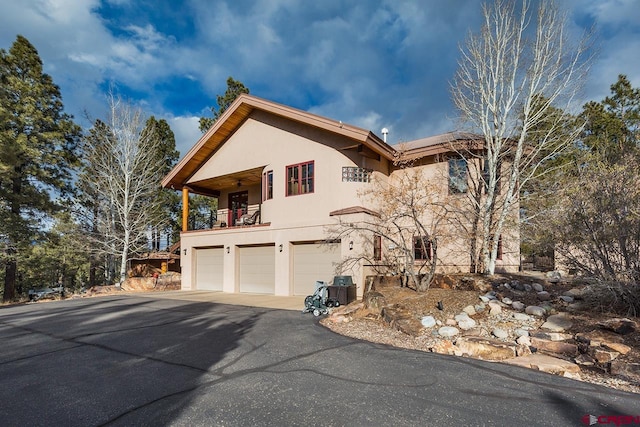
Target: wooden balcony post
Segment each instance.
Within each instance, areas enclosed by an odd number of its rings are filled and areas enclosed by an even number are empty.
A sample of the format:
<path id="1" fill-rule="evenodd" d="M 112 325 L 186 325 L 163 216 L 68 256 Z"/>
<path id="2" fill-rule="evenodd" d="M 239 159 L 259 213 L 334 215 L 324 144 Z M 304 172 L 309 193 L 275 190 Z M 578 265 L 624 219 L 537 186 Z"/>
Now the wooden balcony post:
<path id="1" fill-rule="evenodd" d="M 182 231 L 184 232 L 188 231 L 189 208 L 189 190 L 187 187 L 183 187 L 182 192 Z"/>

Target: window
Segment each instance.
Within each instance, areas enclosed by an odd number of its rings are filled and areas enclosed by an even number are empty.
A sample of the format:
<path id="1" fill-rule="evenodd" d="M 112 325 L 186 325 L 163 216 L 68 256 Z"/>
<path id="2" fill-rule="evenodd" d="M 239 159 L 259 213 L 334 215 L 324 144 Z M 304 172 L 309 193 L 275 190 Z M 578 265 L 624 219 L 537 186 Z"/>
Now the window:
<path id="1" fill-rule="evenodd" d="M 264 173 L 263 174 L 263 201 L 268 200 L 273 198 L 273 171 L 268 171 Z"/>
<path id="2" fill-rule="evenodd" d="M 417 236 L 419 237 L 414 237 L 414 260 L 418 261 L 431 260 L 432 258 L 432 250 L 431 241 L 427 237 L 423 237 Z"/>
<path id="3" fill-rule="evenodd" d="M 502 236 L 499 236 L 497 244 L 497 255 L 496 260 L 502 260 L 503 256 L 503 245 Z"/>
<path id="4" fill-rule="evenodd" d="M 373 257 L 374 261 L 380 261 L 382 258 L 382 237 L 379 235 L 374 235 L 373 242 Z"/>
<path id="5" fill-rule="evenodd" d="M 485 193 L 488 193 L 489 177 L 489 167 L 488 160 L 485 156 L 483 166 L 482 176 L 484 183 L 484 187 Z M 500 193 L 501 185 L 501 169 L 502 163 L 499 161 L 496 167 L 496 180 L 495 193 L 498 194 Z"/>
<path id="6" fill-rule="evenodd" d="M 295 165 L 287 166 L 287 196 L 310 193 L 314 193 L 314 162 L 313 161 Z"/>
<path id="7" fill-rule="evenodd" d="M 466 193 L 468 188 L 468 176 L 466 160 L 461 158 L 457 158 L 455 159 L 450 159 L 448 163 L 449 171 L 449 194 L 455 194 Z"/>
<path id="8" fill-rule="evenodd" d="M 342 167 L 342 182 L 370 182 L 370 178 L 372 171 L 371 169 L 362 168 L 358 167 Z"/>

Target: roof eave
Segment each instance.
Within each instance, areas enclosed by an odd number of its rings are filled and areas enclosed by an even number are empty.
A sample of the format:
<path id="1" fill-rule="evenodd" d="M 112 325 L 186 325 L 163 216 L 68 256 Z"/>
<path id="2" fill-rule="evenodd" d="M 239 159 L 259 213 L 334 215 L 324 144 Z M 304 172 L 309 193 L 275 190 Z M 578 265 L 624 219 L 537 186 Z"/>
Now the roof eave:
<path id="1" fill-rule="evenodd" d="M 183 188 L 191 175 L 198 169 L 200 165 L 189 168 L 188 166 L 195 156 L 205 150 L 203 158 L 207 158 L 214 152 L 217 147 L 227 139 L 255 109 L 259 109 L 275 115 L 287 118 L 349 138 L 367 146 L 380 155 L 390 160 L 394 157 L 394 149 L 370 131 L 350 125 L 331 119 L 246 94 L 240 95 L 206 133 L 202 135 L 198 141 L 162 181 L 162 187 L 179 190 Z M 238 123 L 230 132 L 224 132 L 218 143 L 207 147 L 209 142 L 224 126 L 227 121 L 235 115 L 239 118 Z M 247 105 L 248 109 L 241 109 L 241 105 Z"/>

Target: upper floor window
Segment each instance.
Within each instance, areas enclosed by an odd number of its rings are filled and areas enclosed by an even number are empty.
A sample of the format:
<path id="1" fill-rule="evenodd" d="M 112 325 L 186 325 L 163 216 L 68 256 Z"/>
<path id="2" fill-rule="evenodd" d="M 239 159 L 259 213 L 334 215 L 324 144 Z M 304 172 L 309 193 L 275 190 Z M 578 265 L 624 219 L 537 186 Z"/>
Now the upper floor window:
<path id="1" fill-rule="evenodd" d="M 268 171 L 264 173 L 263 174 L 263 201 L 268 200 L 273 198 L 273 171 Z"/>
<path id="2" fill-rule="evenodd" d="M 449 194 L 455 194 L 466 193 L 468 189 L 468 177 L 467 164 L 465 159 L 459 158 L 455 158 L 448 161 L 449 175 Z"/>
<path id="3" fill-rule="evenodd" d="M 369 169 L 358 167 L 342 167 L 342 182 L 370 182 L 370 177 L 373 170 Z"/>
<path id="4" fill-rule="evenodd" d="M 379 235 L 374 235 L 373 238 L 373 260 L 378 261 L 382 260 L 382 237 Z"/>
<path id="5" fill-rule="evenodd" d="M 488 193 L 489 185 L 489 178 L 490 174 L 489 167 L 489 160 L 485 157 L 483 161 L 482 180 L 483 178 L 485 193 Z M 494 189 L 495 193 L 500 193 L 501 187 L 501 170 L 502 162 L 499 161 L 496 166 L 496 173 L 495 171 L 496 179 L 495 187 Z"/>
<path id="6" fill-rule="evenodd" d="M 414 239 L 414 260 L 419 261 L 432 260 L 432 248 L 431 241 L 426 237 L 415 236 Z"/>
<path id="7" fill-rule="evenodd" d="M 314 193 L 314 161 L 288 166 L 287 167 L 287 196 L 310 193 Z"/>

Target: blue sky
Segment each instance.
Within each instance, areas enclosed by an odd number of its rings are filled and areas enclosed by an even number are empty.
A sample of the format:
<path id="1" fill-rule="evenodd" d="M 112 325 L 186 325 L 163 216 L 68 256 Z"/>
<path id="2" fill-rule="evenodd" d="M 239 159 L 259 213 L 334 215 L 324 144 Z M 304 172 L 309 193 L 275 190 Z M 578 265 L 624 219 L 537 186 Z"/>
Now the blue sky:
<path id="1" fill-rule="evenodd" d="M 198 121 L 215 103 L 215 95 L 224 93 L 228 75 L 243 82 L 252 94 L 381 133 L 382 126 L 389 129 L 389 142 L 398 143 L 456 129 L 456 113 L 450 101 L 449 84 L 457 70 L 458 48 L 468 32 L 480 29 L 480 0 L 363 0 L 357 1 L 335 0 L 309 1 L 295 0 L 0 0 L 0 48 L 9 49 L 18 34 L 26 36 L 38 51 L 46 70 L 60 87 L 66 111 L 86 128 L 85 111 L 91 118 L 103 118 L 106 110 L 106 90 L 111 86 L 140 106 L 146 113 L 169 121 L 182 155 L 199 139 Z M 636 88 L 640 86 L 640 0 L 561 0 L 559 4 L 569 12 L 570 30 L 576 37 L 595 22 L 598 35 L 599 53 L 579 102 L 604 99 L 619 74 L 626 74 Z"/>

